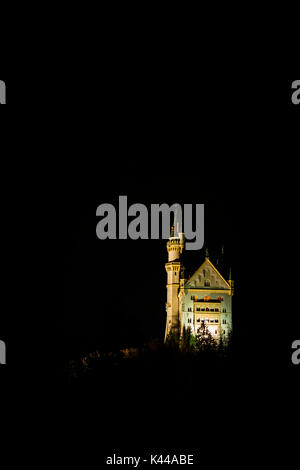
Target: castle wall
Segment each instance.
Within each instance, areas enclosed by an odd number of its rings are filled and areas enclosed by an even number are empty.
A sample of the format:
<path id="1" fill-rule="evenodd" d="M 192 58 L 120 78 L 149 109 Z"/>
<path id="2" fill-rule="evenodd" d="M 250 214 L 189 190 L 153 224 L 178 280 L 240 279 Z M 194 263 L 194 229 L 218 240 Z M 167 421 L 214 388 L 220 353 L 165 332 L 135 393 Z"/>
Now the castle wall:
<path id="1" fill-rule="evenodd" d="M 215 291 L 199 289 L 182 289 L 180 295 L 179 309 L 180 325 L 181 334 L 184 328 L 190 328 L 193 334 L 197 334 L 198 329 L 200 326 L 203 320 L 214 338 L 219 339 L 221 333 L 226 338 L 227 338 L 232 328 L 232 295 L 223 291 Z M 204 300 L 210 297 L 209 301 Z"/>

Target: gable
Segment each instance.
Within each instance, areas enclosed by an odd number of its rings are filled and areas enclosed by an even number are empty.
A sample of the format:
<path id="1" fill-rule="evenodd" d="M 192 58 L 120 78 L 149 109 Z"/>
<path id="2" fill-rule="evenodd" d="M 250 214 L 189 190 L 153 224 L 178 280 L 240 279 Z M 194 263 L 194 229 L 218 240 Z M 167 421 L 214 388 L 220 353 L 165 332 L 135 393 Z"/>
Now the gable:
<path id="1" fill-rule="evenodd" d="M 185 286 L 186 288 L 215 289 L 230 289 L 230 286 L 209 260 L 207 258 L 204 262 L 191 277 L 186 283 Z"/>

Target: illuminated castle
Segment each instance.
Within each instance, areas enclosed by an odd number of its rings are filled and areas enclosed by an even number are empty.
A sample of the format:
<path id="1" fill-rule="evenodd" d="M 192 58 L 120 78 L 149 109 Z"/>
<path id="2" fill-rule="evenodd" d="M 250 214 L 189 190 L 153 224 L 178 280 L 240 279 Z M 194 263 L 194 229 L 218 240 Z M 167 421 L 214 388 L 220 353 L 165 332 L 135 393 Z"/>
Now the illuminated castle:
<path id="1" fill-rule="evenodd" d="M 174 236 L 174 230 L 172 227 L 171 235 L 167 243 L 168 261 L 165 265 L 167 273 L 167 287 L 166 320 L 165 339 L 170 331 L 179 332 L 181 337 L 184 328 L 190 328 L 192 334 L 196 336 L 203 321 L 215 339 L 219 340 L 222 335 L 223 341 L 227 339 L 232 327 L 232 310 L 233 280 L 226 281 L 209 259 L 208 254 L 206 254 L 205 260 L 192 276 L 186 279 L 185 274 L 185 270 L 180 258 L 184 249 L 184 234 L 179 232 L 177 236 Z"/>

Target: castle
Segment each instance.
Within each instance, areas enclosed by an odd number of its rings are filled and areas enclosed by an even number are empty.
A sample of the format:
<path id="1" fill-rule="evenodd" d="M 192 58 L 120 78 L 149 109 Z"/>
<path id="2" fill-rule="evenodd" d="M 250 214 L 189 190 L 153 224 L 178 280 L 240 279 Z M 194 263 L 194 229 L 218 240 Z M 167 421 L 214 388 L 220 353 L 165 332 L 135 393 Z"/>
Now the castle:
<path id="1" fill-rule="evenodd" d="M 218 341 L 222 338 L 225 342 L 232 328 L 232 297 L 234 292 L 232 279 L 226 281 L 210 260 L 207 253 L 204 261 L 191 277 L 187 279 L 185 275 L 185 268 L 180 260 L 184 249 L 184 234 L 179 232 L 177 236 L 174 236 L 174 228 L 172 227 L 171 235 L 167 243 L 168 261 L 165 265 L 167 273 L 167 292 L 165 341 L 170 331 L 177 332 L 182 336 L 183 328 L 189 329 L 193 335 L 197 335 L 201 325 L 205 324 L 213 337 Z"/>

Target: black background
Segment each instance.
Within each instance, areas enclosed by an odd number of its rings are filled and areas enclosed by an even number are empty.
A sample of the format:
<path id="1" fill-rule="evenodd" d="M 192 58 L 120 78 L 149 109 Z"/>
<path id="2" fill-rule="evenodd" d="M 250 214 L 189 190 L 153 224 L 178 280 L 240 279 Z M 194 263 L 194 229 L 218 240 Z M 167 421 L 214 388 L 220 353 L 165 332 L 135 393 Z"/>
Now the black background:
<path id="1" fill-rule="evenodd" d="M 19 417 L 27 413 L 36 420 L 35 429 L 44 429 L 54 419 L 57 432 L 51 437 L 52 449 L 59 447 L 71 458 L 80 454 L 88 466 L 92 457 L 100 465 L 109 448 L 117 451 L 123 447 L 123 455 L 154 447 L 174 449 L 203 448 L 205 443 L 219 440 L 225 461 L 235 461 L 238 448 L 250 452 L 264 449 L 266 458 L 275 451 L 266 445 L 265 432 L 272 441 L 272 446 L 279 442 L 283 429 L 290 430 L 296 415 L 296 367 L 291 365 L 291 342 L 299 337 L 299 318 L 297 296 L 298 234 L 298 187 L 297 148 L 299 109 L 291 103 L 291 80 L 233 72 L 215 77 L 202 74 L 192 78 L 154 60 L 152 64 L 116 63 L 115 67 L 86 68 L 84 72 L 57 74 L 56 84 L 40 75 L 14 74 L 0 77 L 7 82 L 8 102 L 1 120 L 3 147 L 9 169 L 3 172 L 3 209 L 7 222 L 4 234 L 13 244 L 9 256 L 6 280 L 13 280 L 8 311 L 1 315 L 1 339 L 7 340 L 8 364 L 3 372 L 10 381 L 15 413 Z M 164 241 L 98 241 L 95 235 L 97 205 L 107 201 L 116 204 L 119 195 L 128 195 L 129 203 L 206 203 L 206 242 L 212 258 L 222 242 L 232 265 L 236 289 L 236 331 L 245 347 L 240 350 L 249 362 L 247 352 L 251 345 L 251 371 L 229 383 L 220 383 L 211 396 L 220 406 L 223 394 L 229 399 L 213 421 L 208 407 L 194 412 L 189 402 L 185 409 L 191 418 L 187 421 L 181 411 L 164 409 L 165 393 L 157 382 L 155 399 L 148 393 L 122 403 L 122 389 L 110 399 L 93 391 L 71 390 L 66 380 L 66 365 L 69 358 L 100 343 L 108 347 L 163 335 L 164 322 L 166 249 Z M 191 403 L 202 401 L 201 390 L 191 390 Z M 191 256 L 191 265 L 197 267 L 204 256 L 196 253 Z M 293 456 L 292 431 L 289 452 L 280 448 L 287 461 Z M 125 278 L 120 282 L 115 270 L 120 262 Z M 138 387 L 124 383 L 127 398 Z M 143 303 L 151 288 L 151 301 Z M 249 314 L 255 317 L 254 325 L 249 322 Z M 17 219 L 18 230 L 10 230 Z M 202 456 L 209 461 L 209 452 Z M 117 332 L 111 333 L 117 323 Z"/>

